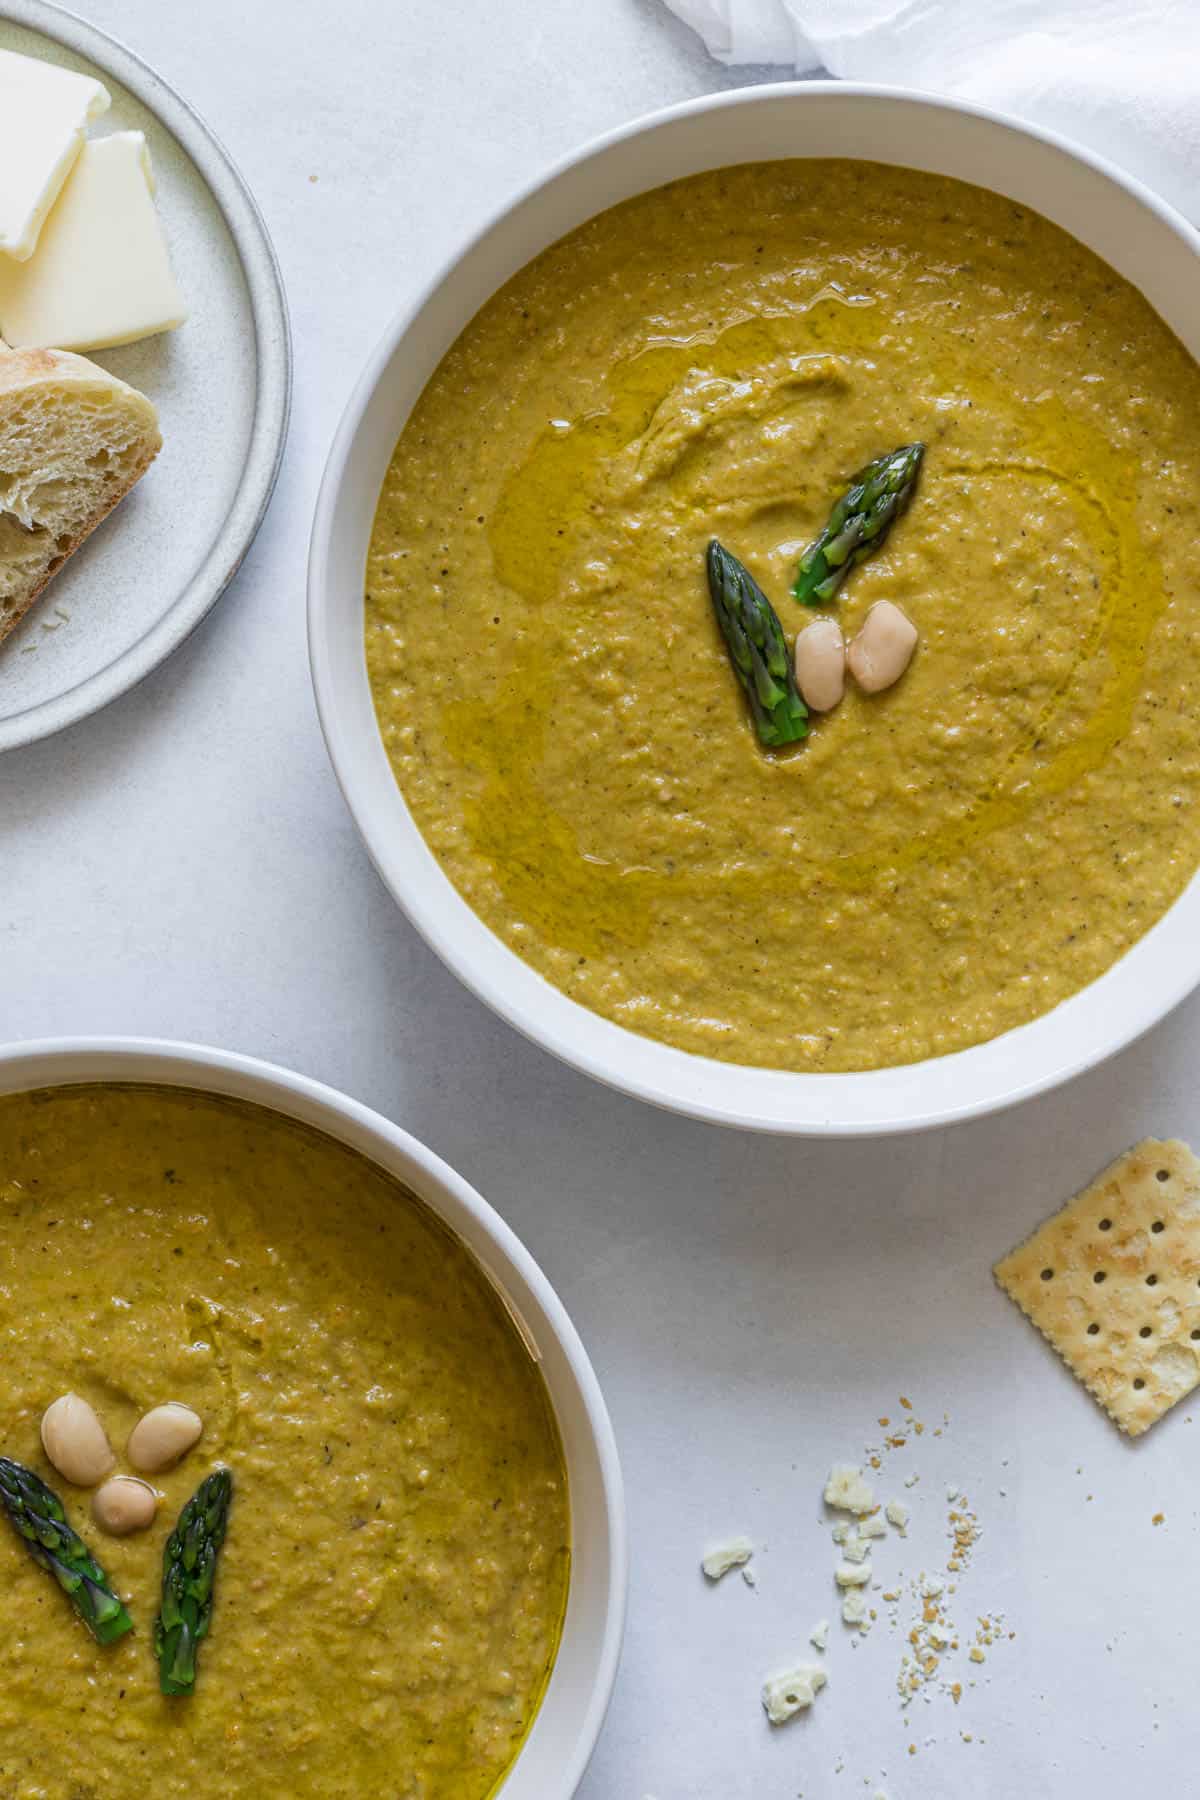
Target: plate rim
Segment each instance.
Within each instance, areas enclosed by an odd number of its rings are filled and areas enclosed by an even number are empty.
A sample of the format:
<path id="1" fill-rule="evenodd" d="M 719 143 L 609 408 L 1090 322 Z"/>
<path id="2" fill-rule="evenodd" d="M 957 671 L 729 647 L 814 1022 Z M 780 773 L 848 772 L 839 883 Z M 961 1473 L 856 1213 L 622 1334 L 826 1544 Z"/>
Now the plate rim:
<path id="1" fill-rule="evenodd" d="M 0 23 L 38 32 L 109 74 L 137 99 L 181 146 L 204 180 L 230 233 L 247 288 L 255 339 L 256 397 L 249 441 L 235 498 L 196 569 L 153 624 L 134 643 L 81 681 L 0 721 L 0 753 L 35 743 L 87 718 L 127 692 L 158 668 L 205 618 L 234 578 L 266 515 L 282 465 L 291 414 L 293 367 L 292 333 L 282 272 L 265 220 L 244 177 L 224 145 L 198 111 L 147 62 L 118 39 L 50 0 L 0 0 Z"/>

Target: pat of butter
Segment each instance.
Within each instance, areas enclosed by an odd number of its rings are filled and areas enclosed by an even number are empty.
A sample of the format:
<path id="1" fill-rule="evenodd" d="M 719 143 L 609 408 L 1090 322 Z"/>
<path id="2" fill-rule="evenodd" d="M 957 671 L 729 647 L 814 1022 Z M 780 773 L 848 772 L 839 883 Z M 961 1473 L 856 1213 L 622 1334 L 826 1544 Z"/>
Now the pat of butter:
<path id="1" fill-rule="evenodd" d="M 179 326 L 187 316 L 171 268 L 154 200 L 153 177 L 145 139 L 141 132 L 124 132 L 87 142 L 44 226 L 36 254 L 25 264 L 0 260 L 0 334 L 13 348 L 52 348 L 87 351 L 126 343 Z"/>
<path id="2" fill-rule="evenodd" d="M 83 146 L 88 122 L 107 110 L 111 97 L 100 82 L 48 63 L 0 49 L 0 250 L 4 257 L 24 262 L 34 253 L 42 226 Z"/>

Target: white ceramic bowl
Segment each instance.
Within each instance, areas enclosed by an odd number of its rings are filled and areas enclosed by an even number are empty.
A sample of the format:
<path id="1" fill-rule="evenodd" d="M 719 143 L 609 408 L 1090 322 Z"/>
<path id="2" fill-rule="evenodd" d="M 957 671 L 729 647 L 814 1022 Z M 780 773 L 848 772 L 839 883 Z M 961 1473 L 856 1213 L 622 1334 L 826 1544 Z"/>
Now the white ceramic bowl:
<path id="1" fill-rule="evenodd" d="M 540 1365 L 560 1428 L 568 1470 L 572 1526 L 572 1568 L 564 1631 L 555 1667 L 531 1734 L 499 1791 L 505 1800 L 571 1800 L 583 1775 L 606 1712 L 616 1674 L 622 1638 L 627 1577 L 626 1527 L 620 1468 L 608 1413 L 586 1353 L 558 1298 L 528 1252 L 490 1206 L 435 1154 L 386 1119 L 322 1084 L 254 1059 L 198 1046 L 120 1038 L 41 1042 L 0 1048 L 0 1093 L 95 1081 L 136 1082 L 188 1088 L 257 1103 L 311 1126 L 362 1153 L 417 1194 L 463 1240 L 500 1294 Z"/>
<path id="2" fill-rule="evenodd" d="M 988 1112 L 1054 1086 L 1119 1049 L 1163 1016 L 1200 980 L 1200 887 L 1195 881 L 1159 924 L 1102 978 L 1041 1019 L 977 1047 L 940 1059 L 876 1072 L 820 1075 L 766 1071 L 695 1056 L 633 1034 L 567 999 L 498 940 L 462 900 L 424 843 L 392 775 L 375 723 L 364 662 L 362 601 L 365 559 L 377 497 L 392 450 L 413 404 L 448 347 L 491 293 L 539 251 L 592 214 L 651 187 L 710 168 L 758 159 L 844 155 L 921 168 L 991 188 L 1041 212 L 1083 241 L 1138 286 L 1194 354 L 1200 354 L 1200 237 L 1168 206 L 1102 160 L 1059 139 L 980 109 L 887 89 L 816 83 L 754 88 L 685 104 L 618 131 L 571 157 L 491 223 L 395 322 L 366 368 L 334 442 L 317 509 L 310 559 L 310 650 L 319 711 L 337 776 L 378 870 L 417 928 L 463 981 L 514 1025 L 564 1059 L 613 1086 L 698 1117 L 760 1129 L 822 1135 L 860 1135 L 925 1127 Z"/>

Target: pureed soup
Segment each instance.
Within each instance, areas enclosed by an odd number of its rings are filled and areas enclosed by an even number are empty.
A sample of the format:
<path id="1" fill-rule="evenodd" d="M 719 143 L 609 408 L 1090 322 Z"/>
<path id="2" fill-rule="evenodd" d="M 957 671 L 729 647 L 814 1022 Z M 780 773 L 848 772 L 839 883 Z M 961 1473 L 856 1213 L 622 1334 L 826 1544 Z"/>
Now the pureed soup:
<path id="1" fill-rule="evenodd" d="M 255 1106 L 172 1089 L 92 1086 L 0 1097 L 0 1452 L 32 1467 L 52 1488 L 133 1615 L 134 1632 L 100 1648 L 0 1514 L 5 1629 L 0 1635 L 0 1795 L 16 1800 L 132 1796 L 396 1796 L 398 1800 L 484 1800 L 515 1756 L 531 1724 L 555 1656 L 568 1584 L 569 1517 L 563 1456 L 543 1382 L 504 1306 L 466 1250 L 414 1196 L 369 1161 L 322 1135 Z M 38 1426 L 45 1407 L 71 1389 L 94 1406 L 120 1458 L 138 1416 L 173 1399 L 203 1418 L 202 1440 L 177 1467 L 150 1477 L 163 1496 L 152 1528 L 127 1538 L 107 1537 L 89 1517 L 89 1494 L 63 1481 L 42 1455 Z M 218 1557 L 212 1627 L 198 1649 L 194 1692 L 163 1699 L 151 1645 L 165 1538 L 187 1499 L 214 1466 L 228 1465 L 235 1483 L 226 1539 Z"/>
<path id="2" fill-rule="evenodd" d="M 565 993 L 614 1021 L 680 1048 L 747 1064 L 815 1071 L 880 1068 L 961 1049 L 1036 1017 L 1104 972 L 1175 900 L 1200 860 L 1195 707 L 1199 617 L 1200 373 L 1137 291 L 1073 239 L 1025 207 L 949 179 L 855 161 L 753 164 L 701 175 L 625 202 L 572 233 L 519 273 L 469 324 L 430 381 L 399 441 L 379 501 L 368 565 L 365 650 L 383 740 L 412 815 L 453 883 L 495 933 Z M 705 548 L 713 536 L 744 562 L 773 602 L 788 641 L 817 615 L 789 593 L 803 555 L 856 469 L 914 439 L 927 446 L 912 501 L 881 547 L 820 610 L 854 635 L 875 602 L 894 601 L 919 630 L 916 658 L 888 693 L 848 692 L 797 747 L 760 745 L 705 589 Z"/>

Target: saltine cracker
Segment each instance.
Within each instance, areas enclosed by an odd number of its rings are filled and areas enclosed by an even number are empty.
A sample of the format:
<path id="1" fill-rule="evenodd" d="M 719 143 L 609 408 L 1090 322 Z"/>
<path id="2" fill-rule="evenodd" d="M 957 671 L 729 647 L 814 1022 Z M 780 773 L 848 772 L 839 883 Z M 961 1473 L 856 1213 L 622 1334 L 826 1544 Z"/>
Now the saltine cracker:
<path id="1" fill-rule="evenodd" d="M 995 1278 L 1119 1426 L 1130 1437 L 1142 1434 L 1200 1382 L 1200 1163 L 1184 1142 L 1146 1139 L 1115 1161 L 1090 1185 L 994 1267 Z"/>

